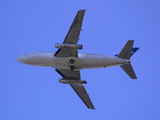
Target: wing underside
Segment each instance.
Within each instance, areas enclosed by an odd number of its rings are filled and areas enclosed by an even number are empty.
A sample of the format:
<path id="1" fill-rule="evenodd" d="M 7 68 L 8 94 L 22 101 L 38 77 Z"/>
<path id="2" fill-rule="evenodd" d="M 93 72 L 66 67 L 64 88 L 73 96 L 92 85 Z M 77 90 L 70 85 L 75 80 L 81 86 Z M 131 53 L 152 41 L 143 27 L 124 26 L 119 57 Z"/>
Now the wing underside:
<path id="1" fill-rule="evenodd" d="M 77 44 L 78 42 L 81 29 L 83 19 L 85 11 L 86 10 L 79 10 L 77 14 L 67 34 L 63 42 L 65 44 Z M 70 85 L 81 99 L 85 104 L 88 108 L 93 109 L 95 109 L 89 97 L 88 93 L 87 93 L 83 84 L 70 84 Z M 72 80 L 76 81 L 76 80 L 80 81 L 81 79 L 80 75 L 80 71 L 78 70 L 76 71 L 72 70 L 60 69 L 56 69 L 56 70 L 63 78 L 63 79 L 67 81 L 68 80 Z M 61 49 L 62 48 L 58 49 L 56 53 L 53 55 L 56 57 L 78 57 L 78 50 L 76 49 L 69 49 L 67 48 Z"/>
<path id="2" fill-rule="evenodd" d="M 72 24 L 67 34 L 63 43 L 73 44 L 77 44 L 77 42 L 78 42 L 81 29 L 83 19 L 85 11 L 86 10 L 82 10 L 78 11 L 78 12 L 73 22 L 72 23 Z"/>
<path id="3" fill-rule="evenodd" d="M 87 93 L 83 84 L 70 84 L 70 85 L 81 99 L 87 107 L 91 109 L 95 109 L 89 97 L 88 93 Z M 57 72 L 65 79 L 80 80 L 80 71 L 67 70 L 61 69 L 56 69 Z"/>
<path id="4" fill-rule="evenodd" d="M 70 84 L 70 85 L 81 99 L 85 104 L 88 108 L 93 109 L 95 109 L 88 95 L 88 94 L 85 89 L 83 84 Z"/>
<path id="5" fill-rule="evenodd" d="M 68 44 L 77 44 L 78 42 L 81 29 L 83 19 L 85 11 L 86 10 L 82 10 L 78 11 L 78 12 L 68 32 L 63 42 L 63 43 Z M 54 55 L 57 57 L 78 57 L 78 50 L 76 49 L 58 49 L 56 53 Z"/>

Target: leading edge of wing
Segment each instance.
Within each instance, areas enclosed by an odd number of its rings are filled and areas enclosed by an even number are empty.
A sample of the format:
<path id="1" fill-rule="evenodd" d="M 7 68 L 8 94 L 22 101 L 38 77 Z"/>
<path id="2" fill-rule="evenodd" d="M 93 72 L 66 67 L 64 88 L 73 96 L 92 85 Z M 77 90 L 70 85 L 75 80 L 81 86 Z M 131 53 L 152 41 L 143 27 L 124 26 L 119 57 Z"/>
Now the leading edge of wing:
<path id="1" fill-rule="evenodd" d="M 81 31 L 82 23 L 85 11 L 86 10 L 79 10 L 77 13 L 76 17 L 75 17 L 69 30 L 63 42 L 63 43 L 70 44 L 77 44 L 79 39 L 80 31 Z M 76 49 L 58 49 L 56 53 L 53 55 L 56 57 L 78 57 L 78 50 Z"/>
<path id="2" fill-rule="evenodd" d="M 81 99 L 87 107 L 91 109 L 95 109 L 95 108 L 92 103 L 87 92 L 86 91 L 83 84 L 70 84 L 70 85 Z"/>
<path id="3" fill-rule="evenodd" d="M 71 26 L 65 38 L 63 43 L 73 44 L 77 44 L 77 43 L 79 39 L 80 31 L 81 31 L 82 23 L 85 11 L 86 10 L 79 10 L 76 15 L 76 16 L 73 21 Z"/>

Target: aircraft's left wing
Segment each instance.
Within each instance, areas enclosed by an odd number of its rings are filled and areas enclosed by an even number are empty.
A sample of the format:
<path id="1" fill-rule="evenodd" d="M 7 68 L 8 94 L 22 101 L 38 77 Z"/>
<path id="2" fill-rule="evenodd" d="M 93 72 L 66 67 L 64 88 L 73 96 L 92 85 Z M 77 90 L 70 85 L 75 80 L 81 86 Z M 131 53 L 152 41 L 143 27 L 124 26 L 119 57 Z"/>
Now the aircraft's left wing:
<path id="1" fill-rule="evenodd" d="M 83 19 L 85 11 L 86 10 L 79 10 L 69 30 L 63 42 L 65 44 L 77 44 L 78 42 L 81 29 Z M 57 57 L 78 57 L 78 54 L 77 49 L 58 49 L 58 50 L 54 55 Z"/>
<path id="2" fill-rule="evenodd" d="M 81 29 L 83 19 L 85 11 L 86 10 L 79 10 L 70 28 L 67 34 L 63 43 L 72 44 L 77 44 L 77 42 L 78 42 Z"/>
<path id="3" fill-rule="evenodd" d="M 87 92 L 86 91 L 83 84 L 70 84 L 70 85 L 81 99 L 85 104 L 88 108 L 93 109 L 95 109 L 89 97 Z M 80 71 L 67 70 L 63 69 L 56 69 L 57 72 L 65 79 L 80 80 L 81 79 L 80 76 Z"/>
<path id="4" fill-rule="evenodd" d="M 78 57 L 78 50 L 76 49 L 58 49 L 54 55 L 54 56 L 59 57 Z"/>

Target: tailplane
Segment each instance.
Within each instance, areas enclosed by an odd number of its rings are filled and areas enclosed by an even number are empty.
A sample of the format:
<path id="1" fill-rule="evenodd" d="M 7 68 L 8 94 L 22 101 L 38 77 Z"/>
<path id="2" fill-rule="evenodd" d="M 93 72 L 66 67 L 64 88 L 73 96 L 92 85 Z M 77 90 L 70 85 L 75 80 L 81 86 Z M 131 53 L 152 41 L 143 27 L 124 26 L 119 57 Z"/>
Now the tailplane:
<path id="1" fill-rule="evenodd" d="M 140 48 L 136 48 L 132 49 L 134 41 L 135 40 L 128 40 L 127 42 L 121 51 L 117 56 L 119 58 L 130 60 L 130 57 Z M 130 63 L 124 64 L 120 65 L 120 67 L 129 75 L 131 79 L 137 79 L 137 78 L 131 64 Z"/>
<path id="2" fill-rule="evenodd" d="M 128 64 L 120 65 L 121 68 L 129 75 L 131 79 L 137 79 L 137 78 L 131 64 L 130 63 Z"/>
<path id="3" fill-rule="evenodd" d="M 131 55 L 132 48 L 134 41 L 135 40 L 128 40 L 127 42 L 121 51 L 118 55 L 118 58 L 127 59 L 129 60 Z"/>
<path id="4" fill-rule="evenodd" d="M 133 47 L 132 50 L 130 58 L 139 48 L 137 47 Z M 113 56 L 118 56 L 118 54 L 117 54 Z"/>

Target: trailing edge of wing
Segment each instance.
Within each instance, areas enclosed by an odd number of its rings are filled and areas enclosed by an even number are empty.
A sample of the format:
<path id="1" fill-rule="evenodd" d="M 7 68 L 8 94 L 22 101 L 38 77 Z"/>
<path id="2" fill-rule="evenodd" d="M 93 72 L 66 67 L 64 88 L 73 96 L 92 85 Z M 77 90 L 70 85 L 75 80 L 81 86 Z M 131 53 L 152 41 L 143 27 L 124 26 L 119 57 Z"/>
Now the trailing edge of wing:
<path id="1" fill-rule="evenodd" d="M 88 108 L 92 109 L 96 109 L 95 108 L 92 103 L 89 97 L 89 96 L 86 91 L 83 84 L 70 84 L 70 85 L 81 99 L 85 104 Z"/>
<path id="2" fill-rule="evenodd" d="M 77 44 L 77 42 L 78 42 L 81 29 L 83 19 L 85 11 L 86 10 L 79 10 L 77 13 L 77 14 L 68 32 L 63 43 L 73 44 Z"/>

